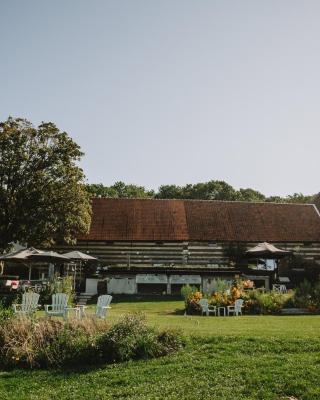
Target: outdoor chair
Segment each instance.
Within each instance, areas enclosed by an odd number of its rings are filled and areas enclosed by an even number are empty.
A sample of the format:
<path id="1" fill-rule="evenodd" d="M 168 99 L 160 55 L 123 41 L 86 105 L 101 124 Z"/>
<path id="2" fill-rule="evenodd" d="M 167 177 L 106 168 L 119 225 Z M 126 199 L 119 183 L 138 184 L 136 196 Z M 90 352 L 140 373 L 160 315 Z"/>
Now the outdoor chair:
<path id="1" fill-rule="evenodd" d="M 22 298 L 22 303 L 20 304 L 13 304 L 14 312 L 16 314 L 24 315 L 28 315 L 33 313 L 37 311 L 38 307 L 38 304 L 40 295 L 37 293 L 23 293 Z"/>
<path id="2" fill-rule="evenodd" d="M 216 306 L 209 306 L 208 300 L 206 299 L 200 299 L 199 304 L 201 308 L 201 315 L 207 314 L 205 315 L 207 316 L 211 315 L 209 314 L 211 313 L 215 315 L 216 317 L 217 313 Z"/>
<path id="3" fill-rule="evenodd" d="M 65 317 L 66 315 L 66 310 L 69 296 L 67 294 L 63 293 L 57 293 L 52 295 L 52 304 L 50 305 L 45 305 L 45 312 L 46 316 L 61 316 Z"/>
<path id="4" fill-rule="evenodd" d="M 97 318 L 105 318 L 107 314 L 107 310 L 111 308 L 110 305 L 110 304 L 112 300 L 112 296 L 110 295 L 102 295 L 98 297 L 95 314 Z"/>
<path id="5" fill-rule="evenodd" d="M 237 299 L 235 302 L 235 304 L 231 306 L 227 306 L 227 312 L 228 316 L 232 313 L 234 315 L 238 316 L 239 314 L 242 315 L 243 300 L 241 299 Z"/>
<path id="6" fill-rule="evenodd" d="M 273 286 L 273 290 L 274 290 L 282 294 L 283 294 L 287 293 L 287 289 L 286 285 L 282 284 L 274 284 Z"/>

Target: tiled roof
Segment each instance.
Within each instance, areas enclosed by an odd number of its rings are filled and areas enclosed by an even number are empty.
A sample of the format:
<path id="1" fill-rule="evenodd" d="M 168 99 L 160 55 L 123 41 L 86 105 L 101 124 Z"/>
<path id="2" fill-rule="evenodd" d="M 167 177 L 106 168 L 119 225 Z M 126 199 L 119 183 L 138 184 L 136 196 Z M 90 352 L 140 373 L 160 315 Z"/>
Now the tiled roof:
<path id="1" fill-rule="evenodd" d="M 299 204 L 258 203 L 187 200 L 120 199 L 95 198 L 92 202 L 93 213 L 90 234 L 77 238 L 82 240 L 129 241 L 181 241 L 185 240 L 196 241 L 241 241 L 294 242 L 320 242 L 320 216 L 314 205 Z"/>

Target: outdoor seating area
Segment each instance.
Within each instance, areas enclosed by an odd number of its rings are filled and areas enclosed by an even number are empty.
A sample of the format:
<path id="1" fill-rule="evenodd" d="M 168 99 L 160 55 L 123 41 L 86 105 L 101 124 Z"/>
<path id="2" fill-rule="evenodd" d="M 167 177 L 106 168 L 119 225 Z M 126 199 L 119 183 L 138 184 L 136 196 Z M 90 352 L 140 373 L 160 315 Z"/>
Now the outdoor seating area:
<path id="1" fill-rule="evenodd" d="M 112 296 L 108 295 L 102 295 L 98 297 L 94 313 L 86 313 L 86 306 L 77 304 L 73 305 L 68 304 L 69 296 L 64 293 L 54 293 L 52 296 L 52 304 L 44 304 L 45 317 L 62 317 L 66 319 L 70 317 L 74 317 L 78 319 L 81 319 L 88 316 L 92 316 L 98 318 L 106 318 L 107 312 L 110 308 L 110 304 L 112 300 Z M 37 312 L 40 308 L 39 300 L 41 296 L 37 293 L 29 292 L 22 293 L 22 304 L 13 304 L 13 309 L 15 314 L 29 316 Z"/>

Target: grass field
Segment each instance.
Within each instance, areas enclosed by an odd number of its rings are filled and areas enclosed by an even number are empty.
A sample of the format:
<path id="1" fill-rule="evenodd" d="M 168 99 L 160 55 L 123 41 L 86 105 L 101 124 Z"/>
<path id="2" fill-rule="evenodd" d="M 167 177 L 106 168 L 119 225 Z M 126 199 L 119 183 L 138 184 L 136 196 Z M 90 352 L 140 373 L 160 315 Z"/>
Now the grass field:
<path id="1" fill-rule="evenodd" d="M 115 303 L 109 315 L 110 321 L 116 321 L 121 314 L 130 311 L 144 311 L 150 324 L 161 328 L 168 327 L 181 329 L 189 339 L 186 348 L 175 355 L 148 361 L 142 361 L 111 365 L 96 369 L 77 371 L 27 371 L 15 370 L 0 373 L 0 399 L 55 400 L 88 399 L 92 400 L 117 399 L 153 400 L 158 399 L 169 399 L 252 400 L 285 399 L 293 396 L 300 400 L 320 400 L 320 316 L 278 316 L 208 317 L 188 317 L 181 313 L 183 306 L 182 301 L 128 301 Z"/>

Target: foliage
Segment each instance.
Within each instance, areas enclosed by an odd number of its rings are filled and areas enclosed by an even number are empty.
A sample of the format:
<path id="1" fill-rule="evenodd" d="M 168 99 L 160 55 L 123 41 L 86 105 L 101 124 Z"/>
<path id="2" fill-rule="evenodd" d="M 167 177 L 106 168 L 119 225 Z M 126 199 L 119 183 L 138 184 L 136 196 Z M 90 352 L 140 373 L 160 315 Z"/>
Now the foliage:
<path id="1" fill-rule="evenodd" d="M 307 195 L 306 196 L 300 193 L 295 193 L 286 197 L 274 196 L 267 197 L 260 192 L 251 188 L 240 188 L 238 191 L 225 181 L 211 180 L 207 182 L 203 182 L 181 186 L 173 184 L 168 185 L 166 184 L 159 187 L 158 191 L 150 190 L 142 186 L 135 185 L 122 182 L 117 182 L 109 187 L 102 184 L 87 184 L 86 188 L 91 197 L 133 198 L 147 198 L 170 199 L 189 199 L 212 200 L 259 202 L 259 201 L 276 202 L 302 203 L 317 202 L 320 197 Z"/>
<path id="2" fill-rule="evenodd" d="M 140 313 L 124 315 L 110 330 L 100 336 L 97 342 L 97 346 L 100 353 L 100 358 L 104 361 L 114 362 L 121 361 L 126 361 L 132 359 L 144 359 L 162 356 L 178 350 L 182 347 L 184 342 L 181 336 L 178 332 L 168 331 L 164 331 L 159 333 L 152 328 L 147 326 L 145 316 Z"/>
<path id="3" fill-rule="evenodd" d="M 197 287 L 188 285 L 184 285 L 181 290 L 181 294 L 184 299 L 185 305 L 185 309 L 186 313 L 191 314 L 197 314 L 200 312 L 201 308 L 199 305 L 199 301 L 203 296 L 202 294 Z"/>
<path id="4" fill-rule="evenodd" d="M 283 307 L 292 307 L 294 300 L 294 292 L 290 291 L 286 294 L 282 294 L 276 291 L 264 292 L 253 289 L 254 286 L 252 281 L 249 280 L 235 279 L 231 286 L 227 287 L 222 281 L 218 283 L 217 288 L 220 284 L 220 290 L 214 290 L 212 294 L 208 299 L 210 305 L 218 307 L 226 307 L 234 304 L 237 299 L 243 299 L 244 301 L 243 306 L 246 313 L 271 314 L 279 313 Z M 200 310 L 199 301 L 204 295 L 195 288 L 184 287 L 185 307 L 188 314 L 199 314 Z M 319 305 L 320 303 L 320 284 L 318 292 L 313 292 L 318 294 Z"/>
<path id="5" fill-rule="evenodd" d="M 53 123 L 43 123 L 36 128 L 29 121 L 20 118 L 14 119 L 10 117 L 0 124 L 0 200 L 1 205 L 0 222 L 0 252 L 9 247 L 9 243 L 14 242 L 26 243 L 33 246 L 42 245 L 50 245 L 58 241 L 73 242 L 78 233 L 86 233 L 89 227 L 91 210 L 89 197 L 84 187 L 84 174 L 77 164 L 83 154 L 78 146 L 65 132 L 61 132 Z"/>
<path id="6" fill-rule="evenodd" d="M 256 298 L 256 304 L 258 309 L 261 314 L 268 314 L 279 313 L 283 307 L 284 305 L 288 300 L 288 296 L 290 296 L 290 294 L 282 294 L 276 291 L 265 292 L 267 293 L 257 291 L 255 292 Z"/>
<path id="7" fill-rule="evenodd" d="M 37 319 L 24 317 L 16 317 L 5 321 L 0 327 L 0 361 L 3 366 L 11 367 L 42 368 L 70 366 L 85 364 L 100 363 L 150 358 L 163 356 L 176 351 L 183 347 L 184 340 L 179 332 L 170 330 L 157 331 L 146 324 L 145 318 L 141 315 L 135 314 L 125 316 L 110 328 L 108 322 L 94 318 L 87 318 L 83 320 L 71 319 L 67 321 L 48 318 Z"/>
<path id="8" fill-rule="evenodd" d="M 103 321 L 97 321 L 93 319 L 89 319 L 85 321 L 73 320 L 66 321 L 55 319 L 37 319 L 22 317 L 16 317 L 11 319 L 6 323 L 0 326 L 0 339 L 1 347 L 0 351 L 1 363 L 7 366 L 32 367 L 49 367 L 75 364 L 80 361 L 87 362 L 96 355 L 92 346 L 95 336 L 102 330 L 107 329 L 107 324 Z M 92 348 L 91 352 L 88 351 Z"/>
<path id="9" fill-rule="evenodd" d="M 146 190 L 143 186 L 139 186 L 132 184 L 126 184 L 120 181 L 121 182 L 116 182 L 111 186 L 105 186 L 102 184 L 87 184 L 86 187 L 87 192 L 89 193 L 91 197 L 101 197 L 122 198 L 154 198 L 154 190 Z"/>
<path id="10" fill-rule="evenodd" d="M 297 288 L 295 294 L 294 303 L 299 307 L 306 308 L 310 311 L 316 312 L 320 310 L 320 282 L 311 283 L 311 282 L 305 279 Z"/>
<path id="11" fill-rule="evenodd" d="M 74 303 L 75 297 L 75 292 L 73 286 L 73 280 L 71 276 L 68 276 L 60 278 L 55 277 L 53 281 L 47 283 L 43 288 L 40 293 L 40 304 L 51 304 L 51 298 L 53 294 L 58 293 L 64 293 L 68 295 L 68 304 L 71 305 Z"/>
<path id="12" fill-rule="evenodd" d="M 211 288 L 212 286 L 213 293 L 218 292 L 225 292 L 229 290 L 230 290 L 231 285 L 230 281 L 228 281 L 224 279 L 218 278 L 214 278 L 211 283 Z"/>
<path id="13" fill-rule="evenodd" d="M 13 309 L 14 308 L 5 306 L 1 301 L 0 304 L 0 326 L 12 317 L 14 313 L 13 314 Z"/>

